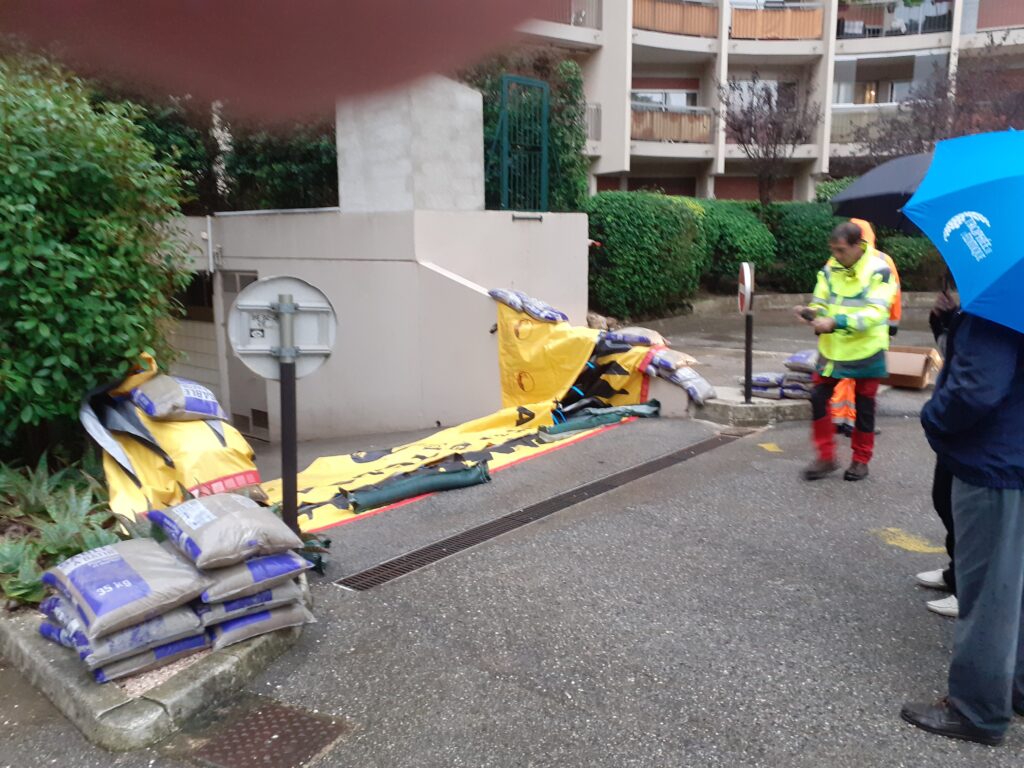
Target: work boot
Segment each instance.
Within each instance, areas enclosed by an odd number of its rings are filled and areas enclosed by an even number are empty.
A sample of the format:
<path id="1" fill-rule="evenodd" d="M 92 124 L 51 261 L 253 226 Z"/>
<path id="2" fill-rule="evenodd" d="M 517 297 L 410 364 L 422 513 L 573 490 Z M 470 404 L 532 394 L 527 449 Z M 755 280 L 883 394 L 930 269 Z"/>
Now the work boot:
<path id="1" fill-rule="evenodd" d="M 858 481 L 867 478 L 869 473 L 868 465 L 861 462 L 853 461 L 844 474 L 844 480 L 849 481 Z"/>
<path id="2" fill-rule="evenodd" d="M 901 716 L 903 720 L 924 730 L 950 738 L 975 742 L 991 746 L 998 746 L 1003 740 L 1003 735 L 990 733 L 975 726 L 959 713 L 946 698 L 934 704 L 908 703 L 901 709 Z"/>
<path id="3" fill-rule="evenodd" d="M 838 464 L 835 460 L 829 461 L 817 459 L 804 470 L 803 474 L 804 480 L 811 481 L 822 479 L 838 469 Z"/>

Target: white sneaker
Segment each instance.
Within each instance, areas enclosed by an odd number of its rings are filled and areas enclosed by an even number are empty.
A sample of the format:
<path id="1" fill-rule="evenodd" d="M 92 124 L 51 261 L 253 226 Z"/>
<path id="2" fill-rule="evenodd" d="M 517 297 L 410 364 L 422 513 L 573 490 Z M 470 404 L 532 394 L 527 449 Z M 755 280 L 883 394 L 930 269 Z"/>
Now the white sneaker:
<path id="1" fill-rule="evenodd" d="M 928 588 L 949 591 L 949 587 L 946 583 L 943 577 L 944 571 L 941 569 L 917 573 L 914 579 L 918 585 Z"/>
<path id="2" fill-rule="evenodd" d="M 959 613 L 958 608 L 958 601 L 957 597 L 952 595 L 944 598 L 927 602 L 926 607 L 933 612 L 948 617 L 957 618 Z"/>

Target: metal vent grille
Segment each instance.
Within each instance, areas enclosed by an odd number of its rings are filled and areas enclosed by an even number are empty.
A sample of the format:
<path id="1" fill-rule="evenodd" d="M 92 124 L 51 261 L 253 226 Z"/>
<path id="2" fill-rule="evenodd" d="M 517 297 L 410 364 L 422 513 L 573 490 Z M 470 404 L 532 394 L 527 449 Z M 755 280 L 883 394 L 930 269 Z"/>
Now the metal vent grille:
<path id="1" fill-rule="evenodd" d="M 721 434 L 696 444 L 516 511 L 510 514 L 400 556 L 366 570 L 341 579 L 335 583 L 352 590 L 364 591 L 383 584 L 510 531 L 647 476 L 739 439 L 740 434 Z"/>

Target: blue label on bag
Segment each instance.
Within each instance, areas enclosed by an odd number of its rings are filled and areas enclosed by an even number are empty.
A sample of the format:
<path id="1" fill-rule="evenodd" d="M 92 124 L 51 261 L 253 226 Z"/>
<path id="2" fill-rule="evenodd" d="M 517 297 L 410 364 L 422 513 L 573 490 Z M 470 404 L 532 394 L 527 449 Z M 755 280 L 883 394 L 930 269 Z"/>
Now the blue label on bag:
<path id="1" fill-rule="evenodd" d="M 214 627 L 214 630 L 219 636 L 231 631 L 269 620 L 272 617 L 270 611 L 262 611 L 226 621 Z"/>
<path id="2" fill-rule="evenodd" d="M 254 558 L 246 561 L 246 565 L 252 576 L 254 584 L 258 584 L 304 570 L 306 561 L 301 561 L 295 556 L 289 553 L 273 555 Z"/>
<path id="3" fill-rule="evenodd" d="M 148 514 L 151 521 L 156 523 L 179 549 L 194 561 L 200 557 L 201 550 L 195 542 L 178 526 L 176 522 L 159 510 L 152 510 Z"/>
<path id="4" fill-rule="evenodd" d="M 265 590 L 254 595 L 224 602 L 223 605 L 225 611 L 229 613 L 233 613 L 253 606 L 268 602 L 272 599 L 273 594 L 272 590 Z"/>
<path id="5" fill-rule="evenodd" d="M 208 638 L 206 634 L 200 634 L 195 636 L 156 647 L 152 651 L 156 659 L 162 659 L 182 653 L 191 650 L 204 648 L 208 643 Z"/>
<path id="6" fill-rule="evenodd" d="M 77 555 L 57 566 L 82 597 L 97 617 L 105 615 L 150 595 L 151 588 L 111 546 L 106 546 Z"/>

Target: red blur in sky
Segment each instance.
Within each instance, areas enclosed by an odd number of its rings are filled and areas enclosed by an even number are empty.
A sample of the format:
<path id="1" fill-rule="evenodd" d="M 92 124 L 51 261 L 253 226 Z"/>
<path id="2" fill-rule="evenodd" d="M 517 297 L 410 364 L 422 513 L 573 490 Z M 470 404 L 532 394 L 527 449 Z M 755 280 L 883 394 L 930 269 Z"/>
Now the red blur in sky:
<path id="1" fill-rule="evenodd" d="M 571 0 L 1 0 L 0 28 L 38 46 L 54 51 L 71 66 L 152 87 L 155 91 L 231 101 L 233 111 L 272 120 L 285 120 L 322 111 L 340 97 L 350 97 L 391 87 L 429 72 L 447 72 L 473 62 L 512 39 L 515 26 L 548 4 Z"/>

